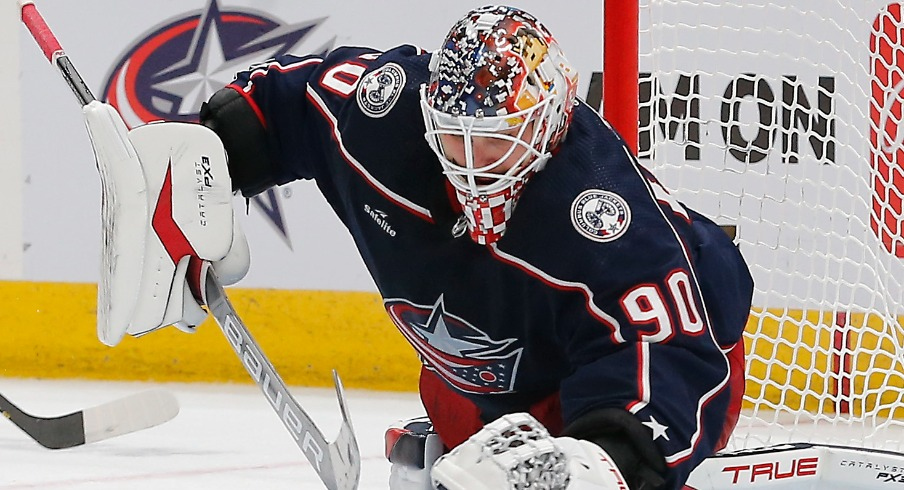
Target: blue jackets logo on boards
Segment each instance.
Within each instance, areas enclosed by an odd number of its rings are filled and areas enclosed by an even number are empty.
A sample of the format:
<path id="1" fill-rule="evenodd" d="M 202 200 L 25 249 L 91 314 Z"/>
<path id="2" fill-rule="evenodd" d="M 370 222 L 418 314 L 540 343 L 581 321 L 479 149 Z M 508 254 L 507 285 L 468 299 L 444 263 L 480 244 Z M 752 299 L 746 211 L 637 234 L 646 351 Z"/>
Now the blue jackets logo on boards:
<path id="1" fill-rule="evenodd" d="M 311 34 L 325 23 L 326 17 L 285 25 L 279 21 L 245 10 L 221 10 L 216 0 L 210 0 L 204 9 L 183 14 L 159 24 L 137 38 L 113 65 L 106 77 L 101 98 L 116 108 L 130 128 L 158 120 L 198 122 L 200 107 L 213 93 L 231 82 L 235 73 L 257 62 L 287 53 L 310 54 L 325 54 L 333 48 L 335 35 L 316 43 Z M 279 195 L 273 189 L 251 199 L 290 250 L 291 243 L 279 203 Z"/>

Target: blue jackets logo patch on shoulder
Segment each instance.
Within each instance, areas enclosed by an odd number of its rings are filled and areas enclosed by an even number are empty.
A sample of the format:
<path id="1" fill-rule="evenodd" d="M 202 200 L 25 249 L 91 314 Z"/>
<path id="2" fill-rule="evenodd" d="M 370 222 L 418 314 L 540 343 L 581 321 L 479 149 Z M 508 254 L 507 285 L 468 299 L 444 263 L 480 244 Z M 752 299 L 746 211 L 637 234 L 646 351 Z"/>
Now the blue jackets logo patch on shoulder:
<path id="1" fill-rule="evenodd" d="M 599 242 L 607 242 L 614 241 L 625 233 L 630 223 L 631 218 L 630 209 L 626 201 L 620 196 L 612 192 L 594 189 L 590 189 L 580 193 L 571 205 L 571 220 L 576 230 L 589 239 Z"/>
<path id="2" fill-rule="evenodd" d="M 406 82 L 405 71 L 396 63 L 387 63 L 364 76 L 359 85 L 357 96 L 358 105 L 365 114 L 375 119 L 383 116 L 390 111 L 398 99 Z"/>

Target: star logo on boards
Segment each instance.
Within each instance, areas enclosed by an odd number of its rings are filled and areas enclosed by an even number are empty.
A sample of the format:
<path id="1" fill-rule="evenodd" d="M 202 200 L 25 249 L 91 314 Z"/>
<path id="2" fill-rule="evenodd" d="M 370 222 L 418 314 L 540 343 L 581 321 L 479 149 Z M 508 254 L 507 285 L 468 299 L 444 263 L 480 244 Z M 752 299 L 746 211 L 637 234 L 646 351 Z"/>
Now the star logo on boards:
<path id="1" fill-rule="evenodd" d="M 106 79 L 102 97 L 120 112 L 129 128 L 157 120 L 173 120 L 196 122 L 201 103 L 216 91 L 231 82 L 236 72 L 247 68 L 255 62 L 288 53 L 326 53 L 332 48 L 336 36 L 314 40 L 312 35 L 327 19 L 321 18 L 284 25 L 281 21 L 262 16 L 252 11 L 238 10 L 221 10 L 216 0 L 211 0 L 201 11 L 191 11 L 152 27 L 138 37 L 113 65 Z"/>
<path id="2" fill-rule="evenodd" d="M 260 14 L 256 10 L 238 7 L 220 8 L 218 0 L 209 0 L 202 9 L 189 10 L 150 27 L 142 34 L 136 35 L 132 43 L 111 66 L 106 77 L 101 99 L 115 106 L 130 129 L 157 120 L 198 122 L 201 103 L 216 91 L 232 81 L 236 72 L 262 60 L 289 53 L 323 55 L 333 48 L 337 36 L 322 29 L 328 17 L 310 18 L 291 24 Z M 292 244 L 279 195 L 274 188 L 250 199 L 266 221 L 291 251 Z M 283 188 L 283 195 L 288 198 L 292 189 Z"/>

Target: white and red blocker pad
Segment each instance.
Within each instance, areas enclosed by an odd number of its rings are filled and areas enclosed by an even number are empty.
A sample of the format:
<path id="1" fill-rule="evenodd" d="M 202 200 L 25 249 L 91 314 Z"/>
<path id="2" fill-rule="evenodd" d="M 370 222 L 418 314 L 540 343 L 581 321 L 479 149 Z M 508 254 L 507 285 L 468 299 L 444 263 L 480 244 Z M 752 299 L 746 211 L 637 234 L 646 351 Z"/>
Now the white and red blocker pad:
<path id="1" fill-rule="evenodd" d="M 896 488 L 904 484 L 904 455 L 887 451 L 838 446 L 797 443 L 790 443 L 758 449 L 723 453 L 706 459 L 691 474 L 686 484 L 685 490 L 763 489 L 828 490 L 875 489 Z"/>
<path id="2" fill-rule="evenodd" d="M 152 123 L 128 131 L 113 106 L 94 101 L 82 107 L 103 184 L 102 209 L 103 231 L 101 280 L 98 287 L 97 333 L 102 343 L 116 346 L 126 333 L 137 336 L 168 325 L 187 329 L 202 322 L 208 314 L 198 305 L 199 289 L 193 295 L 187 281 L 200 281 L 207 262 L 212 262 L 224 284 L 234 283 L 246 273 L 250 262 L 247 244 L 234 219 L 231 186 L 224 148 L 218 136 L 203 125 L 173 122 Z"/>

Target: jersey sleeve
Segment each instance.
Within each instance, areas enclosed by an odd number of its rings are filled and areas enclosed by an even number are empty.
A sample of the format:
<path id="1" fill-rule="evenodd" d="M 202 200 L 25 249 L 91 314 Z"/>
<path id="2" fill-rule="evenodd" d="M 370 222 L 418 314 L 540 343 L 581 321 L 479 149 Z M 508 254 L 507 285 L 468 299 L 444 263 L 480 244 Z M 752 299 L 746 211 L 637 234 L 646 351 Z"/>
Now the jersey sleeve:
<path id="1" fill-rule="evenodd" d="M 403 46 L 385 53 L 365 47 L 340 47 L 325 56 L 301 56 L 285 55 L 256 64 L 239 73 L 228 87 L 234 89 L 248 102 L 265 131 L 267 156 L 273 164 L 271 181 L 278 185 L 301 179 L 316 179 L 327 174 L 325 153 L 328 142 L 338 134 L 337 126 L 342 124 L 343 119 L 359 117 L 360 112 L 355 101 L 355 93 L 362 76 L 366 71 L 391 59 L 415 55 L 420 50 L 412 46 Z"/>

